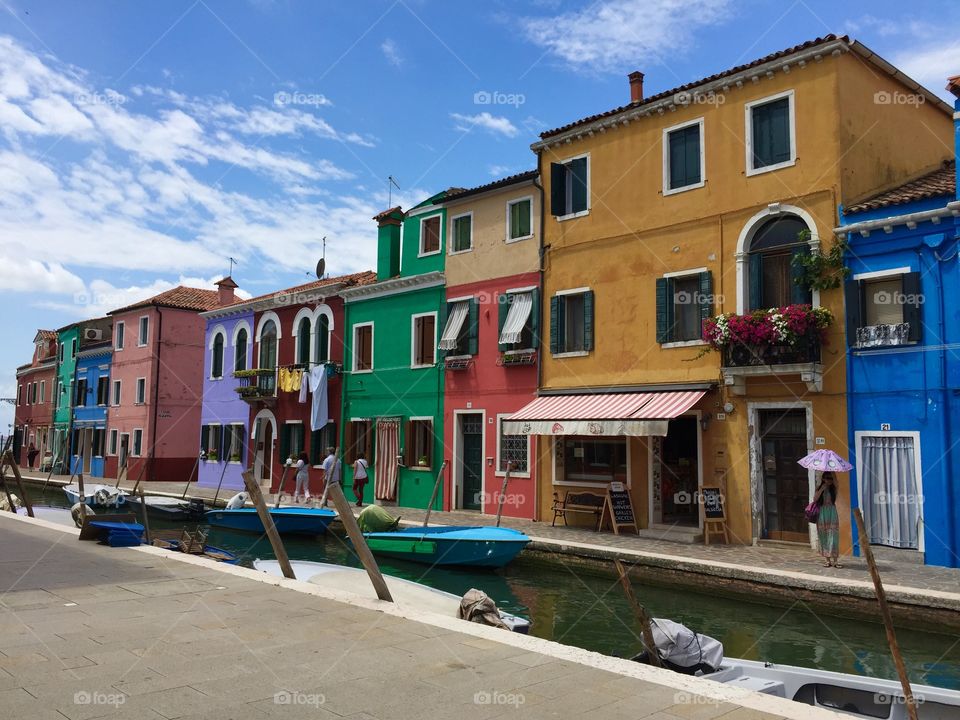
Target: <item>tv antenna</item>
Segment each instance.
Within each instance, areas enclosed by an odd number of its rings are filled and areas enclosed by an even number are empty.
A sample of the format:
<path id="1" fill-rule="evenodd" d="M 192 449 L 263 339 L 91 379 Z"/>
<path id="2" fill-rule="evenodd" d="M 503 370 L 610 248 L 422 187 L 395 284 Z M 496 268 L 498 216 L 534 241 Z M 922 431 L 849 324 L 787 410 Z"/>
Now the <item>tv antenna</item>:
<path id="1" fill-rule="evenodd" d="M 239 264 L 237 260 L 232 257 L 228 257 L 229 262 L 230 264 L 230 268 L 228 273 L 228 277 L 232 277 L 232 272 L 234 264 Z"/>
<path id="2" fill-rule="evenodd" d="M 394 186 L 400 191 L 400 187 L 393 176 L 389 174 L 388 179 L 388 207 L 392 207 L 392 190 Z"/>

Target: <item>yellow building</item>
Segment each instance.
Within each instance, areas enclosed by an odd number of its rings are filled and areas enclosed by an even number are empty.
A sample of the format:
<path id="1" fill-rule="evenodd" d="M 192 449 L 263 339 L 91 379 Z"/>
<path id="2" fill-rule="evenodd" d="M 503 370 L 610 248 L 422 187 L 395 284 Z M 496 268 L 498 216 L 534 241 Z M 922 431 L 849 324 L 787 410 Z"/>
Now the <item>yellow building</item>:
<path id="1" fill-rule="evenodd" d="M 952 154 L 951 108 L 855 41 L 830 35 L 649 98 L 643 98 L 642 73 L 630 74 L 631 103 L 547 132 L 534 145 L 545 193 L 543 316 L 544 344 L 540 398 L 518 414 L 510 430 L 539 435 L 539 519 L 551 521 L 553 496 L 586 489 L 604 494 L 612 481 L 627 485 L 641 530 L 691 540 L 703 533 L 697 489 L 722 487 L 730 542 L 748 544 L 764 539 L 815 542 L 802 510 L 813 494 L 815 475 L 796 464 L 796 459 L 821 446 L 846 456 L 845 349 L 842 289 L 815 290 L 796 283 L 793 256 L 830 249 L 839 207 L 928 171 Z M 709 348 L 701 339 L 701 321 L 716 315 L 803 304 L 830 309 L 835 319 L 821 340 L 808 336 L 797 346 Z M 847 476 L 840 475 L 841 551 L 849 551 L 851 535 Z"/>

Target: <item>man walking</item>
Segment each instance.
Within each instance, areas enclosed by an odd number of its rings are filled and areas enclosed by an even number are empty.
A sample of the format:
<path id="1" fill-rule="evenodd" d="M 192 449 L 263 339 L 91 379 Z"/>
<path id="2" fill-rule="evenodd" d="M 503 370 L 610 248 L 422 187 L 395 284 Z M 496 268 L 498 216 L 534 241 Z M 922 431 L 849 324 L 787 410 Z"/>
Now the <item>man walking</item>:
<path id="1" fill-rule="evenodd" d="M 339 485 L 341 482 L 341 464 L 335 453 L 335 447 L 327 447 L 327 456 L 324 460 L 322 466 L 324 473 L 325 486 L 321 500 L 321 507 L 326 507 L 328 497 L 331 484 L 334 483 Z"/>

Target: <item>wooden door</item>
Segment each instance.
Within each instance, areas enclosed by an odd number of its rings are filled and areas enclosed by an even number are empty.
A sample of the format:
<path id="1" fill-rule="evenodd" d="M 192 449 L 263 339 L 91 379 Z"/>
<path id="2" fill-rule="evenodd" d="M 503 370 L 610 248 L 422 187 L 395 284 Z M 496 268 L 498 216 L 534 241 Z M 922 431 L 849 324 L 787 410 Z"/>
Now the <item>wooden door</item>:
<path id="1" fill-rule="evenodd" d="M 460 471 L 462 494 L 462 508 L 467 509 L 478 510 L 482 509 L 483 449 L 483 415 L 478 413 L 460 415 Z"/>
<path id="2" fill-rule="evenodd" d="M 761 456 L 764 498 L 764 536 L 770 539 L 808 543 L 809 539 L 808 524 L 804 516 L 804 509 L 809 500 L 809 482 L 808 471 L 796 462 L 807 453 L 806 416 L 805 411 L 764 411 L 761 415 Z"/>

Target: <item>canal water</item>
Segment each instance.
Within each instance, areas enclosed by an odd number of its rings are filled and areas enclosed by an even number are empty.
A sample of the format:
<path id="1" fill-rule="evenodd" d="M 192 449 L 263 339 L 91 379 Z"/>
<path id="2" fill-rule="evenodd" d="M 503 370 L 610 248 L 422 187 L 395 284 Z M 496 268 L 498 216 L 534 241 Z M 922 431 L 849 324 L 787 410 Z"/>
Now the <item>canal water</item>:
<path id="1" fill-rule="evenodd" d="M 653 616 L 673 619 L 721 641 L 727 656 L 895 679 L 896 673 L 881 624 L 836 617 L 798 601 L 784 605 L 783 591 L 771 590 L 777 597 L 766 604 L 760 596 L 754 603 L 702 593 L 635 582 L 635 594 Z M 521 556 L 506 568 L 495 572 L 436 568 L 380 558 L 382 572 L 460 595 L 474 587 L 489 594 L 501 609 L 530 618 L 532 635 L 607 654 L 628 657 L 640 651 L 640 631 L 618 581 L 609 575 L 591 571 L 577 564 L 545 565 Z M 913 682 L 960 690 L 960 636 L 900 629 L 897 637 Z M 283 537 L 290 559 L 361 566 L 343 537 L 330 533 L 319 538 Z M 208 543 L 241 555 L 240 565 L 251 566 L 255 559 L 274 558 L 268 539 L 249 534 L 210 528 Z M 58 488 L 36 498 L 33 503 L 65 508 L 67 502 Z M 151 528 L 183 528 L 185 523 L 164 523 L 151 517 Z"/>

